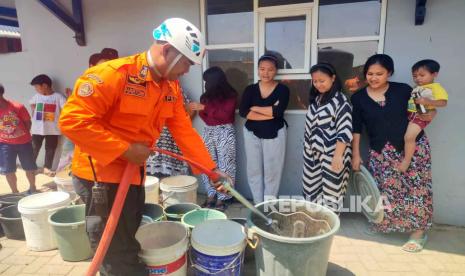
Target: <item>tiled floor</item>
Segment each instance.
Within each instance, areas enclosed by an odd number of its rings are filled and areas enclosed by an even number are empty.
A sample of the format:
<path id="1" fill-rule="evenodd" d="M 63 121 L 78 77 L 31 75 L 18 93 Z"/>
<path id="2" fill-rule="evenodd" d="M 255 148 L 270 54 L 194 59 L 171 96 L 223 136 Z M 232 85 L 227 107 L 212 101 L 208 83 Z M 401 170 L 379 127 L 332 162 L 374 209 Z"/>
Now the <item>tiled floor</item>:
<path id="1" fill-rule="evenodd" d="M 400 234 L 381 235 L 370 236 L 364 233 L 367 224 L 365 219 L 357 214 L 343 214 L 341 218 L 341 229 L 334 238 L 330 256 L 327 275 L 448 275 L 465 275 L 465 228 L 437 225 L 428 233 L 429 239 L 425 249 L 419 253 L 413 254 L 402 251 L 400 247 L 407 237 Z M 57 250 L 42 252 L 33 252 L 28 250 L 24 241 L 9 240 L 3 237 L 0 241 L 3 247 L 0 251 L 0 275 L 84 275 L 90 262 L 66 262 L 62 260 Z M 237 203 L 229 207 L 226 213 L 229 218 L 246 216 L 247 210 L 241 205 Z M 40 174 L 37 179 L 38 185 L 43 190 L 53 188 L 52 179 Z M 255 275 L 255 265 L 252 261 L 245 264 L 245 275 Z M 0 175 L 0 194 L 10 192 L 4 177 Z M 18 172 L 20 190 L 27 190 L 27 185 L 23 172 Z"/>

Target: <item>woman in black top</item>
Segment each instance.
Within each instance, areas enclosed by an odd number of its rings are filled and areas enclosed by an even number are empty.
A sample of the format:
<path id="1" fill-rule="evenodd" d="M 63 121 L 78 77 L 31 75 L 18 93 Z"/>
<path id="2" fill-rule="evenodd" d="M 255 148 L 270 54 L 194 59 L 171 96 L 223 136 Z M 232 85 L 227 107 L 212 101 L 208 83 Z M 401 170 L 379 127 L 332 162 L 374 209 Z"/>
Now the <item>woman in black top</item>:
<path id="1" fill-rule="evenodd" d="M 277 57 L 270 55 L 264 55 L 258 60 L 260 82 L 247 86 L 243 94 L 239 110 L 241 116 L 247 119 L 244 129 L 244 138 L 247 162 L 247 171 L 248 181 L 252 192 L 254 203 L 256 204 L 264 201 L 264 197 L 269 196 L 276 197 L 278 193 L 284 162 L 286 142 L 286 132 L 284 116 L 284 112 L 287 107 L 289 100 L 289 90 L 286 86 L 275 81 L 274 78 L 277 72 Z"/>
<path id="2" fill-rule="evenodd" d="M 385 213 L 383 221 L 372 225 L 370 231 L 381 232 L 403 232 L 410 233 L 410 237 L 403 247 L 404 251 L 415 252 L 421 251 L 426 241 L 425 231 L 431 227 L 433 210 L 432 199 L 431 158 L 428 138 L 421 132 L 417 139 L 417 144 L 411 167 L 404 174 L 396 169 L 397 165 L 403 159 L 403 138 L 408 124 L 407 111 L 407 105 L 412 89 L 408 84 L 391 82 L 387 81 L 394 71 L 394 65 L 392 60 L 388 55 L 379 54 L 371 57 L 367 60 L 364 70 L 368 85 L 354 94 L 351 99 L 353 106 L 353 152 L 352 165 L 354 170 L 359 170 L 362 161 L 360 155 L 360 134 L 364 126 L 367 130 L 370 148 L 369 153 L 368 168 L 377 182 L 383 200 Z M 426 121 L 432 118 L 425 117 Z"/>

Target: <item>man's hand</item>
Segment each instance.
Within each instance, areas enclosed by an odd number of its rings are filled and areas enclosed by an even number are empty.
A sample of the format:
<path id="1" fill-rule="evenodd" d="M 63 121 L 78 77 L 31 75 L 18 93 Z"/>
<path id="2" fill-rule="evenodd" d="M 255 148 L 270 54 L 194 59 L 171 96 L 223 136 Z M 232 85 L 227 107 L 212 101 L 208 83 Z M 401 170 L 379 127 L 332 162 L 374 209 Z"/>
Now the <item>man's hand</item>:
<path id="1" fill-rule="evenodd" d="M 223 193 L 228 193 L 228 190 L 224 188 L 223 184 L 226 182 L 231 186 L 233 185 L 232 180 L 230 176 L 223 172 L 218 169 L 216 169 L 213 171 L 219 175 L 220 175 L 220 180 L 216 182 L 212 182 L 212 185 L 218 192 Z"/>
<path id="2" fill-rule="evenodd" d="M 147 159 L 151 153 L 151 150 L 146 144 L 137 142 L 139 143 L 136 143 L 130 144 L 129 148 L 124 152 L 122 156 L 127 160 L 132 163 L 139 165 L 142 165 Z"/>

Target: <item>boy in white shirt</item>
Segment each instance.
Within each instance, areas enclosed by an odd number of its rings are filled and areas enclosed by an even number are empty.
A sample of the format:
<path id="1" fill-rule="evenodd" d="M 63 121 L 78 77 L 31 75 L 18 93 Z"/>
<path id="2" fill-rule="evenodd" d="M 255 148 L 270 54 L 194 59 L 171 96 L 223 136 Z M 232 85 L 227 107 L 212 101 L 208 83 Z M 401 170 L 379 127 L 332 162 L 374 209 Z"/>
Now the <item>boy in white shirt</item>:
<path id="1" fill-rule="evenodd" d="M 57 124 L 62 109 L 67 99 L 61 93 L 55 93 L 52 89 L 52 81 L 47 75 L 42 74 L 33 78 L 30 84 L 34 87 L 37 92 L 31 99 L 29 102 L 32 112 L 32 125 L 31 129 L 34 159 L 36 160 L 44 139 L 45 141 L 45 151 L 44 174 L 50 176 L 54 176 L 55 173 L 52 169 L 53 160 L 58 143 L 58 139 L 61 134 Z"/>

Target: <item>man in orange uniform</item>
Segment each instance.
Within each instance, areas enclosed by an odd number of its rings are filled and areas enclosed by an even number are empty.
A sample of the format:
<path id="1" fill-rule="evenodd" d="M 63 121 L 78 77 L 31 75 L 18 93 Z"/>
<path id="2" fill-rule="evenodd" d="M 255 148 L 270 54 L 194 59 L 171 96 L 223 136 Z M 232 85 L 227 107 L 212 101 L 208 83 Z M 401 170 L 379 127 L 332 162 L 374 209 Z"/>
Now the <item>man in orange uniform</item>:
<path id="1" fill-rule="evenodd" d="M 151 152 L 150 148 L 158 138 L 164 125 L 168 127 L 183 154 L 211 169 L 216 167 L 200 137 L 192 126 L 188 115 L 185 111 L 178 78 L 189 71 L 191 64 L 200 64 L 203 57 L 204 43 L 200 31 L 191 23 L 183 19 L 172 18 L 165 21 L 153 31 L 155 41 L 147 52 L 106 62 L 88 69 L 77 81 L 72 95 L 63 109 L 59 123 L 62 132 L 76 144 L 72 165 L 73 181 L 76 191 L 86 203 L 86 227 L 93 249 L 97 246 L 104 228 L 109 210 L 113 203 L 117 188 L 127 162 L 131 162 L 141 166 L 140 174 L 134 174 L 116 231 L 100 270 L 102 275 L 146 275 L 147 271 L 137 255 L 141 247 L 134 236 L 141 220 L 145 196 L 142 184 L 145 173 L 145 162 Z M 94 203 L 100 199 L 104 189 L 103 198 L 108 198 L 108 210 L 101 204 L 91 204 L 94 194 Z M 95 195 L 98 189 L 100 196 Z M 94 185 L 95 177 L 98 184 Z M 218 172 L 226 177 L 224 173 Z"/>

